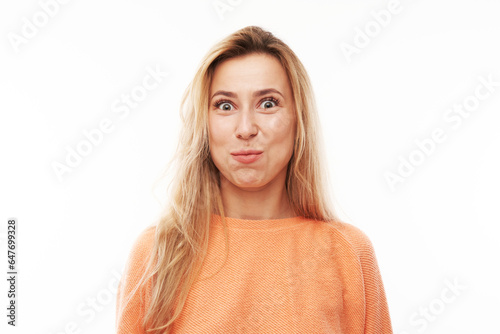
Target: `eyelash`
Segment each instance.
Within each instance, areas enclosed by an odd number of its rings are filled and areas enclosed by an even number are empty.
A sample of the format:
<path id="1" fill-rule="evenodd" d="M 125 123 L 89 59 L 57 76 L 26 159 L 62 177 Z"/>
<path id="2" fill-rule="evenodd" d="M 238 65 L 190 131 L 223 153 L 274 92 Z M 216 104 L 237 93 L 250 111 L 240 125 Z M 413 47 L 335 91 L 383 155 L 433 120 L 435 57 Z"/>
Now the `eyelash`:
<path id="1" fill-rule="evenodd" d="M 265 98 L 260 101 L 259 106 L 262 102 L 267 101 L 271 101 L 275 103 L 277 107 L 280 103 L 280 100 L 271 96 Z M 219 99 L 221 100 L 218 100 L 212 105 L 217 108 L 222 104 L 225 103 L 227 103 L 231 104 L 231 101 L 224 99 Z"/>

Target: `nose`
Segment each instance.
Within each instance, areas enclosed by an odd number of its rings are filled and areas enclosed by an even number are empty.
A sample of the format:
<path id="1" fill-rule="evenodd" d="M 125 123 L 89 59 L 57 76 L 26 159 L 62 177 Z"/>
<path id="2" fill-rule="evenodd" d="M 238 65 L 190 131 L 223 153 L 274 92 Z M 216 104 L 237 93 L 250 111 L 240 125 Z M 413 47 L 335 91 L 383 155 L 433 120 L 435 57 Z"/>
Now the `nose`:
<path id="1" fill-rule="evenodd" d="M 255 111 L 251 108 L 243 108 L 238 116 L 237 123 L 236 133 L 237 138 L 244 139 L 249 139 L 257 135 L 258 132 L 258 128 L 255 117 Z"/>

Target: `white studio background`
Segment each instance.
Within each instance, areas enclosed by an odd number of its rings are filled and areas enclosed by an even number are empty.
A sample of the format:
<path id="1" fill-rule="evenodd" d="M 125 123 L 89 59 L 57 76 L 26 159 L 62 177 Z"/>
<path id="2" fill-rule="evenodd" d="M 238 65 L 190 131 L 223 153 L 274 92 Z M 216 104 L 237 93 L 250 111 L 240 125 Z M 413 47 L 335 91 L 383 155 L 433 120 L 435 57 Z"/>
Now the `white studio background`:
<path id="1" fill-rule="evenodd" d="M 116 286 L 135 237 L 160 213 L 163 188 L 153 187 L 174 151 L 178 134 L 180 97 L 207 49 L 221 38 L 246 25 L 260 25 L 288 43 L 303 62 L 311 77 L 319 110 L 331 179 L 331 187 L 343 219 L 363 229 L 374 244 L 387 294 L 394 330 L 398 334 L 431 333 L 499 333 L 499 253 L 500 126 L 500 4 L 495 0 L 439 1 L 422 0 L 360 1 L 252 1 L 238 0 L 160 1 L 98 1 L 27 0 L 1 3 L 0 119 L 1 175 L 0 209 L 2 254 L 6 254 L 6 221 L 12 217 L 18 219 L 18 292 L 17 327 L 7 325 L 7 280 L 1 279 L 2 333 L 114 333 Z M 64 164 L 69 152 L 78 148 L 88 153 L 59 177 L 53 167 L 55 162 Z M 85 134 L 106 129 L 100 141 L 90 145 Z M 141 88 L 144 78 L 154 72 L 155 82 L 149 90 Z M 123 98 L 133 92 L 144 94 L 127 107 Z M 1 267 L 7 272 L 7 257 L 3 255 Z"/>

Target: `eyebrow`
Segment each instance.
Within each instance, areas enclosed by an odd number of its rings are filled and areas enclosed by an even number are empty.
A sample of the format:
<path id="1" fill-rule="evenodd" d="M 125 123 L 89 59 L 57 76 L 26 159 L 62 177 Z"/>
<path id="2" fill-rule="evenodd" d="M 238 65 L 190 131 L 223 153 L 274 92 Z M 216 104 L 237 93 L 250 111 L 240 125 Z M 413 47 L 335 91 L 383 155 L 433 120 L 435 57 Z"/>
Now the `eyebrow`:
<path id="1" fill-rule="evenodd" d="M 266 89 L 258 90 L 252 94 L 252 97 L 256 97 L 264 95 L 271 93 L 276 93 L 280 95 L 284 98 L 283 94 L 277 90 L 273 88 L 268 88 Z M 221 90 L 219 90 L 212 95 L 211 99 L 218 95 L 221 95 L 233 98 L 237 98 L 237 94 L 236 94 L 232 92 Z"/>

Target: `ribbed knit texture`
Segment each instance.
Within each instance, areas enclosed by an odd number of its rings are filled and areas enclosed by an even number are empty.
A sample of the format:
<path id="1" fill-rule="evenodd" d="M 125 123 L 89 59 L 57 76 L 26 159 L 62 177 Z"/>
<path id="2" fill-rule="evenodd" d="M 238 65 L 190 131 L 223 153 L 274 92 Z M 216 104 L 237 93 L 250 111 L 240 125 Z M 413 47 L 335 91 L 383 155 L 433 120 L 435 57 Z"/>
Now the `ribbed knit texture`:
<path id="1" fill-rule="evenodd" d="M 225 245 L 221 217 L 217 215 L 212 215 L 208 253 L 200 277 L 192 287 L 181 315 L 175 322 L 172 333 L 260 333 L 305 333 L 388 334 L 392 332 L 387 302 L 379 270 L 371 242 L 361 230 L 349 224 L 317 221 L 301 217 L 267 220 L 250 220 L 226 218 L 229 229 L 229 260 L 218 273 L 209 279 L 205 279 L 219 270 L 224 260 Z M 151 280 L 125 309 L 123 302 L 144 270 L 144 258 L 151 249 L 154 240 L 155 226 L 144 229 L 134 244 L 118 289 L 116 311 L 116 325 L 118 334 L 145 333 L 139 326 L 150 300 Z"/>

